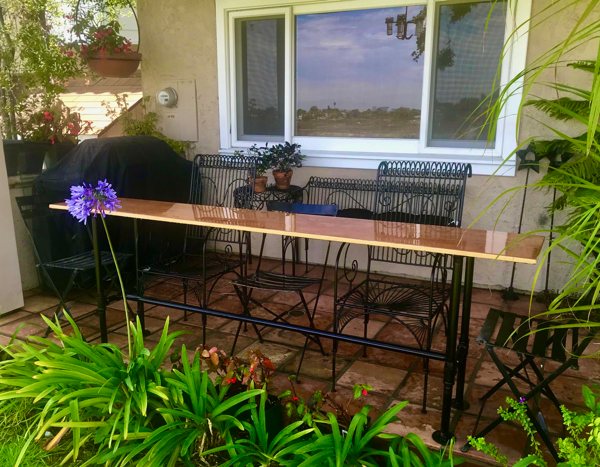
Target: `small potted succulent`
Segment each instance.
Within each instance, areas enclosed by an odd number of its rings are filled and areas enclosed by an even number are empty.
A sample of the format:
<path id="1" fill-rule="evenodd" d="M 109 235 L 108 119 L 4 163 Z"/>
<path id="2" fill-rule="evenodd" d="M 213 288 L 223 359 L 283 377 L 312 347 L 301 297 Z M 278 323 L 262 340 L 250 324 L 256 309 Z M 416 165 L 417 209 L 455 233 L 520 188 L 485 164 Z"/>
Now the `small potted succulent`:
<path id="1" fill-rule="evenodd" d="M 302 161 L 305 156 L 300 151 L 300 144 L 283 143 L 271 146 L 266 157 L 269 164 L 273 171 L 273 175 L 275 182 L 277 188 L 283 190 L 289 189 L 293 172 L 292 168 L 302 167 Z"/>
<path id="2" fill-rule="evenodd" d="M 268 179 L 265 172 L 270 168 L 270 161 L 269 157 L 270 149 L 267 147 L 257 147 L 256 144 L 248 148 L 248 155 L 257 159 L 256 172 L 254 176 L 254 192 L 261 193 L 265 191 Z"/>

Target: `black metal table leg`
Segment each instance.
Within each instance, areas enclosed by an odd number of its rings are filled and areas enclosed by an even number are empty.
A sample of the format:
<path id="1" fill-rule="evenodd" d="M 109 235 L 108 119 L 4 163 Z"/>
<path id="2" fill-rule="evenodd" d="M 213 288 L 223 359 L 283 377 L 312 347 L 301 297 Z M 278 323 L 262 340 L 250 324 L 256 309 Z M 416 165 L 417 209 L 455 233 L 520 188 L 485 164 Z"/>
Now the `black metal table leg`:
<path id="1" fill-rule="evenodd" d="M 98 242 L 97 223 L 96 218 L 92 217 L 92 241 L 95 269 L 97 296 L 97 311 L 99 322 L 101 337 L 101 341 L 104 343 L 108 342 L 106 318 L 106 302 L 103 288 L 101 266 L 99 245 Z"/>
<path id="2" fill-rule="evenodd" d="M 460 410 L 465 410 L 469 408 L 469 404 L 464 399 L 464 393 L 466 374 L 466 366 L 469 347 L 469 331 L 474 271 L 474 258 L 470 257 L 466 259 L 464 283 L 460 337 L 457 352 L 458 363 L 456 393 L 455 399 L 453 407 Z"/>
<path id="3" fill-rule="evenodd" d="M 135 277 L 136 283 L 136 293 L 142 297 L 144 292 L 144 288 L 142 273 L 140 272 L 139 251 L 139 232 L 138 219 L 133 218 L 134 242 Z M 144 334 L 146 334 L 145 323 L 144 307 L 144 303 L 137 301 L 136 315 L 140 322 L 141 328 L 144 330 Z"/>
<path id="4" fill-rule="evenodd" d="M 450 430 L 450 423 L 453 388 L 457 364 L 456 358 L 457 354 L 456 344 L 458 331 L 458 318 L 460 306 L 460 300 L 462 284 L 462 273 L 464 258 L 461 256 L 454 256 L 453 262 L 452 287 L 448 320 L 446 354 L 444 372 L 441 424 L 441 428 L 433 433 L 432 438 L 439 443 L 445 445 L 453 438 L 453 434 Z"/>

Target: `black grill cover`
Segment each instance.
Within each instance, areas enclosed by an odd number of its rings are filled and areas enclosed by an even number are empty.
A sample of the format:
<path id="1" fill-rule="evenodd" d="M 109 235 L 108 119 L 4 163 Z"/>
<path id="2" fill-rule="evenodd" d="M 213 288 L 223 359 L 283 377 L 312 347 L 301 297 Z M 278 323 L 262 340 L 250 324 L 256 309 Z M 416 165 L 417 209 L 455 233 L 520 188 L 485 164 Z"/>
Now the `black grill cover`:
<path id="1" fill-rule="evenodd" d="M 98 180 L 108 180 L 120 197 L 186 202 L 188 198 L 191 169 L 192 164 L 177 154 L 164 142 L 156 138 L 147 136 L 127 136 L 86 140 L 69 152 L 59 163 L 36 178 L 33 191 L 41 202 L 47 204 L 63 200 L 70 196 L 70 186 L 87 182 L 95 186 Z M 41 257 L 55 259 L 90 248 L 89 237 L 83 227 L 67 214 L 62 213 L 59 221 L 53 223 L 49 232 L 41 238 L 35 238 Z M 140 222 L 140 263 L 153 263 L 181 251 L 185 227 L 153 222 Z M 107 217 L 111 237 L 118 251 L 133 252 L 132 220 Z"/>

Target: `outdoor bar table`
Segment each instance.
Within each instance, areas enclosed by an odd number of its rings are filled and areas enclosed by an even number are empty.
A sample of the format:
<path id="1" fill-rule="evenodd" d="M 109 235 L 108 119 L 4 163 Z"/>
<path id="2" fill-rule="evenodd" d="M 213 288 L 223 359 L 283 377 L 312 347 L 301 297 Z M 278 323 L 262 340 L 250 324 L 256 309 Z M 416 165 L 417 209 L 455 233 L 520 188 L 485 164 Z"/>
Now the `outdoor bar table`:
<path id="1" fill-rule="evenodd" d="M 354 336 L 243 315 L 202 308 L 185 304 L 128 294 L 128 299 L 247 322 L 348 342 L 444 361 L 444 383 L 440 428 L 432 437 L 441 444 L 447 443 L 453 436 L 450 425 L 454 381 L 458 382 L 454 408 L 463 409 L 466 361 L 469 343 L 469 326 L 474 263 L 475 258 L 535 265 L 544 241 L 542 236 L 521 237 L 513 233 L 473 229 L 335 217 L 323 217 L 274 211 L 263 211 L 126 198 L 120 200 L 121 208 L 107 215 L 133 219 L 137 239 L 137 220 L 154 221 L 295 237 L 369 246 L 378 246 L 433 253 L 453 255 L 453 270 L 445 352 L 431 351 Z M 95 218 L 92 218 L 93 243 L 97 264 L 98 312 L 103 341 L 107 340 L 104 296 L 99 275 L 99 259 Z M 67 210 L 65 203 L 50 204 L 51 209 Z M 461 294 L 463 299 L 459 341 L 459 321 Z"/>

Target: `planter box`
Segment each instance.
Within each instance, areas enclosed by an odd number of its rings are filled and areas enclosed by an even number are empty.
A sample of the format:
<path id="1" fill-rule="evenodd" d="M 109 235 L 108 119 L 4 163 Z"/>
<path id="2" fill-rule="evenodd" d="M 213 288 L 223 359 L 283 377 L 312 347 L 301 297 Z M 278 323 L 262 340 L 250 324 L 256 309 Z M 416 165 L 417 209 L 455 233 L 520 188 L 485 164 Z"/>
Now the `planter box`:
<path id="1" fill-rule="evenodd" d="M 69 142 L 64 142 L 60 143 L 56 143 L 51 145 L 46 153 L 46 156 L 44 161 L 45 169 L 49 169 L 53 167 L 59 163 L 72 149 L 76 147 L 76 144 Z"/>
<path id="2" fill-rule="evenodd" d="M 35 174 L 41 173 L 45 156 L 52 146 L 48 143 L 42 143 L 25 141 L 7 140 L 3 142 L 7 173 L 8 176 Z"/>

